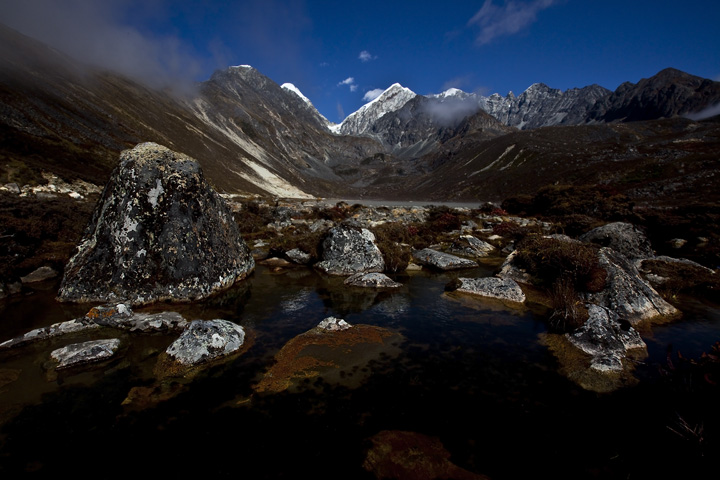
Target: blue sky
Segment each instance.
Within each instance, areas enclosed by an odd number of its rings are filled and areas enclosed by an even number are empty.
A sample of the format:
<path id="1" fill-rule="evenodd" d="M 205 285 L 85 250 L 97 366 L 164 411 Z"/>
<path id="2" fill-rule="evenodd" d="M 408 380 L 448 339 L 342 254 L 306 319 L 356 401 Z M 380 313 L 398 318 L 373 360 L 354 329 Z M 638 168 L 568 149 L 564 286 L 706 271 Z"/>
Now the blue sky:
<path id="1" fill-rule="evenodd" d="M 376 92 L 398 82 L 420 94 L 438 93 L 450 87 L 484 94 L 513 92 L 518 94 L 537 81 L 562 90 L 596 83 L 612 90 L 626 80 L 635 83 L 669 66 L 720 82 L 720 3 L 716 1 L 605 1 L 575 0 L 385 1 L 366 0 L 362 2 L 265 0 L 235 1 L 141 0 L 0 0 L 0 21 L 89 63 L 99 64 L 157 84 L 184 80 L 205 81 L 215 69 L 242 64 L 250 64 L 279 84 L 293 82 L 329 120 L 338 122 L 361 106 Z"/>

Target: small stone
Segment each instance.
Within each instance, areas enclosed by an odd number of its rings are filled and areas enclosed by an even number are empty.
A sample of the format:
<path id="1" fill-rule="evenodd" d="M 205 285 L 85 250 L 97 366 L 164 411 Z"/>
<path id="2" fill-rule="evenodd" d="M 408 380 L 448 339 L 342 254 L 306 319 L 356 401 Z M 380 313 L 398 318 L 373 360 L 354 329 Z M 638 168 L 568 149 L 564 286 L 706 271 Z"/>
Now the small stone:
<path id="1" fill-rule="evenodd" d="M 343 283 L 346 285 L 361 287 L 380 288 L 397 288 L 402 287 L 402 284 L 394 281 L 384 274 L 380 273 L 358 273 L 347 278 Z"/>
<path id="2" fill-rule="evenodd" d="M 216 319 L 207 321 L 199 320 L 193 320 L 180 337 L 167 348 L 166 353 L 175 360 L 184 365 L 198 365 L 235 352 L 244 344 L 245 332 L 242 327 L 232 322 L 225 320 Z"/>
<path id="3" fill-rule="evenodd" d="M 58 272 L 48 266 L 40 267 L 29 274 L 25 276 L 20 279 L 23 284 L 39 282 L 53 278 L 58 277 Z"/>
<path id="4" fill-rule="evenodd" d="M 446 253 L 428 248 L 424 249 L 413 252 L 413 257 L 417 263 L 442 270 L 451 270 L 477 267 L 478 263 L 474 261 L 462 258 Z"/>
<path id="5" fill-rule="evenodd" d="M 327 317 L 318 324 L 318 328 L 322 330 L 331 331 L 341 331 L 346 330 L 352 327 L 351 325 L 347 323 L 344 319 L 340 319 L 335 317 Z"/>

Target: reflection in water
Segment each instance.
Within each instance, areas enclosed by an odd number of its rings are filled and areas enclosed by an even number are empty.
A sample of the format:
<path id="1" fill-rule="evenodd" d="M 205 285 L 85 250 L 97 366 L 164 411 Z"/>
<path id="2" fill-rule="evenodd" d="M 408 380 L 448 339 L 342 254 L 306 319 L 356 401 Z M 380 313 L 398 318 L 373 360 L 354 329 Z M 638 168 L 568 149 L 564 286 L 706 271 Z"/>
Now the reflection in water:
<path id="1" fill-rule="evenodd" d="M 583 390 L 559 374 L 556 360 L 539 338 L 545 332 L 544 310 L 502 308 L 497 303 L 455 297 L 444 292 L 445 285 L 460 273 L 428 273 L 427 270 L 393 278 L 405 285 L 395 292 L 345 288 L 342 278 L 322 275 L 304 267 L 275 272 L 261 266 L 247 281 L 199 305 L 162 305 L 146 309 L 175 308 L 188 318 L 226 318 L 253 332 L 254 344 L 241 356 L 213 366 L 197 376 L 180 393 L 144 411 L 123 407 L 130 393 L 158 386 L 152 374 L 159 355 L 174 338 L 166 335 L 142 336 L 123 332 L 123 355 L 95 369 L 88 368 L 53 376 L 48 367 L 49 351 L 80 339 L 67 337 L 0 354 L 0 476 L 13 479 L 33 472 L 46 476 L 95 471 L 101 478 L 126 478 L 135 475 L 142 460 L 144 474 L 251 478 L 370 478 L 362 465 L 371 438 L 384 430 L 409 431 L 438 438 L 452 456 L 453 464 L 495 479 L 550 476 L 554 478 L 688 478 L 718 453 L 700 449 L 671 432 L 679 414 L 689 421 L 704 421 L 706 432 L 718 431 L 717 390 L 688 391 L 686 383 L 659 377 L 657 366 L 671 343 L 688 355 L 707 349 L 720 335 L 720 318 L 715 307 L 690 302 L 682 321 L 653 328 L 647 337 L 650 359 L 636 368 L 642 381 L 636 386 L 603 396 Z M 333 378 L 319 375 L 300 380 L 293 391 L 258 395 L 253 389 L 276 365 L 276 356 L 292 339 L 310 330 L 328 315 L 344 318 L 353 325 L 369 325 L 399 334 L 390 351 L 378 350 L 347 368 L 333 369 Z M 68 307 L 55 304 L 52 289 L 9 301 L 3 306 L 0 342 L 33 328 L 77 317 L 88 307 Z M 483 268 L 462 272 L 462 276 L 483 276 L 492 272 Z M 169 392 L 179 392 L 177 383 L 159 384 Z M 704 449 L 718 446 L 708 432 Z"/>

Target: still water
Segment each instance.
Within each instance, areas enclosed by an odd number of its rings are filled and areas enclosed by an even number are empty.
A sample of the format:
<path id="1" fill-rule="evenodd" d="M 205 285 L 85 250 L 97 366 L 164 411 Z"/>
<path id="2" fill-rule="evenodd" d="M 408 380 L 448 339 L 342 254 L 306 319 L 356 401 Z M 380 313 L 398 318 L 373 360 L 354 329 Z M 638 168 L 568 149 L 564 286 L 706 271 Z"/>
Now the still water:
<path id="1" fill-rule="evenodd" d="M 585 391 L 561 375 L 556 360 L 544 344 L 546 310 L 539 306 L 516 311 L 491 302 L 447 295 L 443 287 L 456 276 L 485 276 L 493 273 L 490 267 L 456 273 L 420 272 L 393 277 L 405 285 L 397 292 L 345 288 L 341 278 L 327 277 L 305 267 L 274 272 L 260 265 L 248 280 L 215 299 L 191 306 L 163 306 L 180 311 L 188 319 L 224 318 L 244 326 L 253 343 L 243 355 L 201 372 L 176 396 L 149 408 L 132 409 L 122 404 L 132 388 L 152 385 L 154 362 L 175 336 L 123 334 L 126 346 L 121 357 L 101 367 L 56 375 L 46 368 L 51 349 L 80 340 L 65 338 L 0 353 L 0 470 L 2 478 L 43 478 L 66 474 L 98 478 L 125 478 L 140 475 L 215 478 L 374 478 L 362 465 L 372 436 L 384 430 L 411 431 L 438 438 L 459 467 L 497 479 L 536 478 L 695 478 L 718 461 L 718 389 L 688 384 L 689 375 L 662 376 L 669 350 L 697 357 L 720 338 L 720 315 L 716 307 L 687 299 L 680 306 L 686 313 L 680 321 L 654 327 L 644 334 L 650 356 L 635 369 L 639 384 L 606 395 Z M 402 335 L 393 348 L 342 374 L 343 382 L 320 378 L 306 381 L 298 390 L 254 396 L 252 388 L 274 362 L 274 356 L 288 340 L 312 328 L 327 316 L 343 317 L 348 323 L 380 326 Z M 37 327 L 81 316 L 89 307 L 60 305 L 52 300 L 58 286 L 51 282 L 1 304 L 0 342 Z M 702 440 L 682 437 L 669 429 L 680 419 L 704 425 Z"/>

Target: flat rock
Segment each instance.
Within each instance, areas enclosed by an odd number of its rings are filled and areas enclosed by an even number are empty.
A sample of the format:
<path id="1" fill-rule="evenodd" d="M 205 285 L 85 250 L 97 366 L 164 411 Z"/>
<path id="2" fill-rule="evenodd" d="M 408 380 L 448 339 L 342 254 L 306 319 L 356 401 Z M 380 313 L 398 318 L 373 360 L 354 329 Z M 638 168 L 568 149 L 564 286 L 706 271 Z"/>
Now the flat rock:
<path id="1" fill-rule="evenodd" d="M 51 352 L 51 358 L 60 363 L 56 368 L 58 369 L 81 365 L 105 360 L 113 356 L 121 344 L 119 339 L 107 339 L 105 340 L 96 340 L 73 344 L 57 349 Z"/>
<path id="2" fill-rule="evenodd" d="M 144 143 L 121 153 L 119 165 L 113 172 L 81 241 L 67 265 L 58 296 L 59 301 L 78 302 L 103 302 L 126 301 L 134 305 L 163 301 L 191 301 L 205 298 L 247 276 L 254 268 L 255 264 L 226 203 L 206 182 L 199 164 L 191 158 L 153 143 Z"/>
<path id="3" fill-rule="evenodd" d="M 460 278 L 448 285 L 448 290 L 456 291 L 462 293 L 498 299 L 517 303 L 521 303 L 525 302 L 526 297 L 519 284 L 510 278 L 486 277 L 481 278 Z"/>
<path id="4" fill-rule="evenodd" d="M 425 249 L 414 251 L 413 256 L 416 262 L 424 266 L 427 266 L 442 270 L 451 270 L 477 267 L 478 263 L 474 261 L 458 257 L 453 255 L 428 248 Z"/>
<path id="5" fill-rule="evenodd" d="M 396 282 L 391 279 L 386 275 L 382 273 L 359 273 L 349 276 L 344 282 L 345 285 L 370 288 L 397 288 L 402 287 L 402 283 Z"/>
<path id="6" fill-rule="evenodd" d="M 596 228 L 579 237 L 580 241 L 598 244 L 604 247 L 608 247 L 622 254 L 632 261 L 653 257 L 654 253 L 650 243 L 644 234 L 638 228 L 631 224 L 623 222 L 614 222 Z"/>
<path id="7" fill-rule="evenodd" d="M 456 253 L 462 255 L 477 257 L 487 257 L 495 248 L 494 246 L 471 235 L 461 235 L 454 241 L 449 250 L 453 253 Z"/>
<path id="8" fill-rule="evenodd" d="M 188 366 L 202 364 L 237 351 L 244 344 L 245 332 L 242 327 L 232 322 L 225 320 L 216 319 L 207 321 L 199 320 L 192 321 L 180 337 L 167 348 L 166 353 L 178 363 Z"/>

